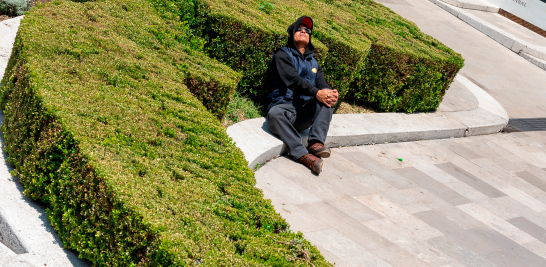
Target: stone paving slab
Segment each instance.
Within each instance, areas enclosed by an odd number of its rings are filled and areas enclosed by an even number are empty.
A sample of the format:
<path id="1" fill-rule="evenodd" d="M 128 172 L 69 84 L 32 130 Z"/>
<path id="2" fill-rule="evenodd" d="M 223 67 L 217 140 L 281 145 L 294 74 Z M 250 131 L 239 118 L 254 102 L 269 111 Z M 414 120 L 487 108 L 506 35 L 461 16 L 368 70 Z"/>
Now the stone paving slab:
<path id="1" fill-rule="evenodd" d="M 256 171 L 257 187 L 263 189 L 265 197 L 272 199 L 274 207 L 291 224 L 295 225 L 294 231 L 300 231 L 324 252 L 327 259 L 345 266 L 435 266 L 546 266 L 546 177 L 542 161 L 528 155 L 546 148 L 545 138 L 537 140 L 535 136 L 543 136 L 546 132 L 529 132 L 525 133 L 505 133 L 456 139 L 434 140 L 389 144 L 381 144 L 333 149 L 333 156 L 325 160 L 322 174 L 318 177 L 302 165 L 283 157 L 274 160 Z M 298 192 L 305 192 L 305 203 L 285 195 L 291 184 L 297 184 Z M 509 166 L 503 164 L 507 158 L 531 168 L 535 174 L 521 172 L 517 165 Z"/>

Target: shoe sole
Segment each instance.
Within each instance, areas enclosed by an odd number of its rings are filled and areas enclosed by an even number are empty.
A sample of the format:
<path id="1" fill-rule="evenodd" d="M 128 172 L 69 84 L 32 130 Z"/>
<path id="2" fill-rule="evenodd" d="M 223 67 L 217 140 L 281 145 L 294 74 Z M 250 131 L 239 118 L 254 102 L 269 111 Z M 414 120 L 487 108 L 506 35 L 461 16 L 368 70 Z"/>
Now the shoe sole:
<path id="1" fill-rule="evenodd" d="M 320 160 L 319 167 L 318 166 L 318 171 L 317 173 L 316 171 L 317 175 L 321 173 L 322 168 L 324 161 Z"/>
<path id="2" fill-rule="evenodd" d="M 320 151 L 322 152 L 318 152 L 315 154 L 314 155 L 321 158 L 326 158 L 330 157 L 331 153 L 332 152 L 326 151 Z"/>

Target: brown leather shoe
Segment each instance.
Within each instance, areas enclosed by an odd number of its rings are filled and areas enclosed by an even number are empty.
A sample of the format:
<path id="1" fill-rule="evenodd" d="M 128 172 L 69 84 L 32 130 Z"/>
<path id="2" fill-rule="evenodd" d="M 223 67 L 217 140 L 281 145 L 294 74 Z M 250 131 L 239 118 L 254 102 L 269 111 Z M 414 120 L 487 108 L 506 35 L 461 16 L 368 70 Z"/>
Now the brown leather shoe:
<path id="1" fill-rule="evenodd" d="M 309 153 L 321 158 L 326 158 L 330 157 L 331 153 L 331 150 L 327 147 L 322 144 L 323 143 L 317 142 L 312 142 L 314 143 L 310 143 L 307 149 Z"/>
<path id="2" fill-rule="evenodd" d="M 309 168 L 318 175 L 321 171 L 323 163 L 323 160 L 313 155 L 308 153 L 299 159 L 299 163 L 300 162 Z"/>

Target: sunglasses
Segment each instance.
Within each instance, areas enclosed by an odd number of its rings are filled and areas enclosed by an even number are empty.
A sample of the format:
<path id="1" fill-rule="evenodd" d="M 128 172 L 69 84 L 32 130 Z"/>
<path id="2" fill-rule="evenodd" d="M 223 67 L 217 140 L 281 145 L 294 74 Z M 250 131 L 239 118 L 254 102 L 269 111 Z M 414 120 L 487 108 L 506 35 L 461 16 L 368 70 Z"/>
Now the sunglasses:
<path id="1" fill-rule="evenodd" d="M 304 30 L 307 34 L 311 35 L 312 34 L 312 30 L 305 27 L 301 27 L 301 26 L 297 28 L 297 31 L 301 31 Z"/>

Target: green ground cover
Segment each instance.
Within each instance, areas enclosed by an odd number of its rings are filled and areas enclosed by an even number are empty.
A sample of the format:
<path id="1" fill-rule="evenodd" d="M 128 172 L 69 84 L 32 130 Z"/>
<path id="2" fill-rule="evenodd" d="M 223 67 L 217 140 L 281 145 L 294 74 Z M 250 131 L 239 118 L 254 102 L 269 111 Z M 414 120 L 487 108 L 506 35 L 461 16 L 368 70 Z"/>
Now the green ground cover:
<path id="1" fill-rule="evenodd" d="M 433 110 L 437 108 L 457 72 L 463 65 L 463 59 L 456 53 L 433 38 L 422 33 L 415 24 L 405 19 L 383 6 L 371 0 L 326 0 L 320 1 L 298 0 L 150 0 L 167 17 L 174 17 L 187 22 L 194 34 L 203 38 L 206 42 L 203 50 L 211 56 L 244 74 L 237 91 L 263 104 L 268 91 L 267 76 L 267 67 L 273 50 L 285 44 L 287 38 L 286 27 L 303 14 L 313 17 L 315 24 L 314 43 L 318 51 L 319 61 L 324 67 L 327 81 L 340 91 L 341 101 L 346 96 L 374 106 L 379 110 L 412 112 Z"/>
<path id="2" fill-rule="evenodd" d="M 255 179 L 241 152 L 230 140 L 218 119 L 222 117 L 241 75 L 222 64 L 205 56 L 203 39 L 192 36 L 187 25 L 167 16 L 159 16 L 150 3 L 143 0 L 110 0 L 79 3 L 57 0 L 33 8 L 22 22 L 10 61 L 0 88 L 5 119 L 2 128 L 10 161 L 15 167 L 14 173 L 25 186 L 25 194 L 47 204 L 48 217 L 66 247 L 77 250 L 81 257 L 89 259 L 97 266 L 187 266 L 203 264 L 209 266 L 307 266 L 307 258 L 317 266 L 329 265 L 318 251 L 299 234 L 291 233 L 286 222 L 276 212 L 260 190 L 254 187 Z"/>

